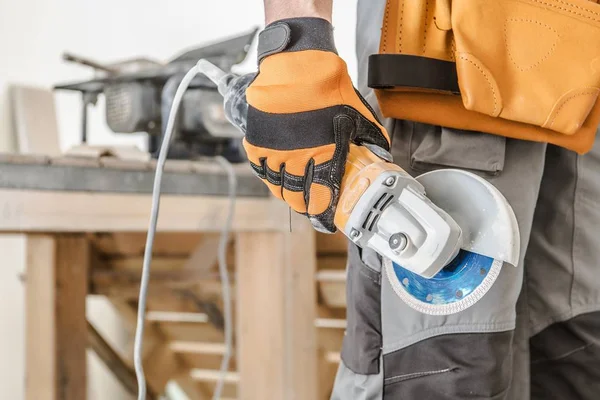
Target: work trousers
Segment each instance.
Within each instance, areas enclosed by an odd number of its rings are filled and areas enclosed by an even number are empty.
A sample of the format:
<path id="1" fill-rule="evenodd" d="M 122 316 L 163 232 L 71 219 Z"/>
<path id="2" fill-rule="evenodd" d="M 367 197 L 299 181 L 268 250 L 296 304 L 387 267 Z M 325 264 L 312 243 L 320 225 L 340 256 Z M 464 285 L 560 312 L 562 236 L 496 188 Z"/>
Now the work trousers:
<path id="1" fill-rule="evenodd" d="M 342 359 L 331 399 L 356 400 L 500 399 L 517 400 L 593 400 L 600 399 L 600 139 L 589 153 L 582 155 L 552 145 L 511 139 L 482 133 L 460 131 L 406 121 L 393 120 L 385 122 L 392 136 L 393 160 L 413 176 L 441 168 L 459 168 L 479 174 L 500 190 L 514 209 L 520 230 L 521 252 L 519 264 L 515 267 L 505 264 L 494 286 L 477 304 L 462 312 L 447 316 L 424 315 L 407 306 L 395 293 L 382 268 L 380 255 L 350 244 L 347 271 L 347 327 L 342 350 Z M 359 8 L 357 46 L 359 65 L 359 88 L 368 101 L 377 106 L 374 95 L 366 86 L 367 55 L 377 52 L 379 27 L 370 26 L 381 17 L 381 7 L 370 1 L 360 0 Z M 457 187 L 453 195 L 470 196 L 468 189 Z"/>

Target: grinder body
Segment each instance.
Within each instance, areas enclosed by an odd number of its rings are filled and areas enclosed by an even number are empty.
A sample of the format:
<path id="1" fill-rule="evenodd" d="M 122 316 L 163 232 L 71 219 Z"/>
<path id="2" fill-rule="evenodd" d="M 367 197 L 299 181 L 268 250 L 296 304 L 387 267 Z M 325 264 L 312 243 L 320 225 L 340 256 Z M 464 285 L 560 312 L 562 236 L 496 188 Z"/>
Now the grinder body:
<path id="1" fill-rule="evenodd" d="M 366 147 L 351 144 L 335 216 L 335 224 L 346 236 L 360 247 L 368 247 L 405 268 L 426 278 L 431 278 L 453 259 L 459 251 L 462 233 L 458 225 L 449 215 L 434 204 L 426 197 L 424 187 L 399 166 L 381 159 Z"/>

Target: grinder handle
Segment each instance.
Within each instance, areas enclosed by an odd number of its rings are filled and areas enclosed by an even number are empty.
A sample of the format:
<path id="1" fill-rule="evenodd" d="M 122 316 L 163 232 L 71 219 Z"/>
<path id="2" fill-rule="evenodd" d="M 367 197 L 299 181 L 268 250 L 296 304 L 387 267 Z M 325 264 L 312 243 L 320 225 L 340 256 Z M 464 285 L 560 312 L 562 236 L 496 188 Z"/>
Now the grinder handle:
<path id="1" fill-rule="evenodd" d="M 359 199 L 378 176 L 387 171 L 393 171 L 405 173 L 404 170 L 395 164 L 383 160 L 365 146 L 356 145 L 351 143 L 345 166 L 345 172 L 342 181 L 340 192 L 340 196 L 334 219 L 335 226 L 345 233 L 345 227 L 352 212 Z"/>

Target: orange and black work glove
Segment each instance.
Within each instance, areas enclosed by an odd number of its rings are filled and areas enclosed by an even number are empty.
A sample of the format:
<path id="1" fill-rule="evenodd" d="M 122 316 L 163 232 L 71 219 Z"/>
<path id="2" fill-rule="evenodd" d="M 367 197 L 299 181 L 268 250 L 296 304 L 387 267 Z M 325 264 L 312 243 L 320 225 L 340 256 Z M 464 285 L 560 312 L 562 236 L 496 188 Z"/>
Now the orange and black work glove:
<path id="1" fill-rule="evenodd" d="M 334 217 L 350 142 L 358 144 L 370 143 L 389 151 L 389 136 L 371 109 L 354 87 L 348 74 L 345 62 L 337 55 L 334 43 L 332 26 L 327 20 L 316 18 L 292 18 L 278 21 L 268 25 L 260 35 L 258 47 L 259 73 L 246 92 L 249 107 L 246 135 L 244 145 L 253 170 L 267 185 L 275 196 L 286 201 L 294 211 L 308 216 L 316 230 L 335 233 Z"/>

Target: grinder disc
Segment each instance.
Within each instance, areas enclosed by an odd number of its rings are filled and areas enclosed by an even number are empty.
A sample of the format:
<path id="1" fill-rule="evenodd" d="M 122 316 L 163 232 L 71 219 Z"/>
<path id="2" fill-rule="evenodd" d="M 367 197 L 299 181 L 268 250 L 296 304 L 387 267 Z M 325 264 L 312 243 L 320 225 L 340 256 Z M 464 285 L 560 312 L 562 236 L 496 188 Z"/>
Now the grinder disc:
<path id="1" fill-rule="evenodd" d="M 489 257 L 461 249 L 456 257 L 434 277 L 427 279 L 406 269 L 384 257 L 384 266 L 388 278 L 396 294 L 408 305 L 419 312 L 431 315 L 447 315 L 459 312 L 473 305 L 487 293 L 499 275 L 503 262 Z"/>

